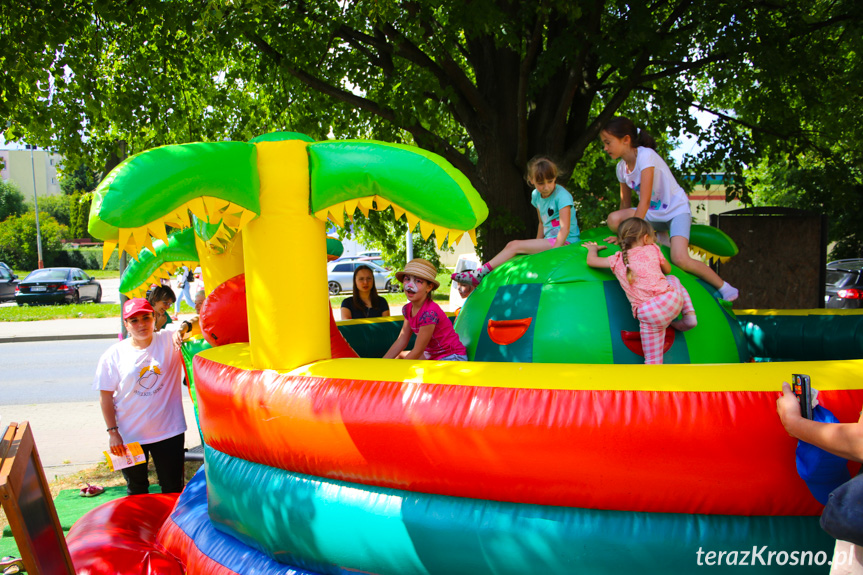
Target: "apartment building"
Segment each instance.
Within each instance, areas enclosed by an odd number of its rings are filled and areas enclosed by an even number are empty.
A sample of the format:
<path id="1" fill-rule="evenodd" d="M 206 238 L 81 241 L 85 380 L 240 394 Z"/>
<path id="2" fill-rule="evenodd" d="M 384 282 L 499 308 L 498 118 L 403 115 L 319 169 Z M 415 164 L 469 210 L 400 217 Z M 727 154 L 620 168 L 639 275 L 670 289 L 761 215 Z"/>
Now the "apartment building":
<path id="1" fill-rule="evenodd" d="M 32 200 L 34 191 L 34 179 L 36 191 L 39 197 L 58 195 L 62 193 L 59 183 L 57 169 L 63 160 L 61 155 L 38 149 L 36 150 L 0 150 L 0 159 L 3 165 L 0 171 L 0 180 L 14 182 L 27 199 Z"/>

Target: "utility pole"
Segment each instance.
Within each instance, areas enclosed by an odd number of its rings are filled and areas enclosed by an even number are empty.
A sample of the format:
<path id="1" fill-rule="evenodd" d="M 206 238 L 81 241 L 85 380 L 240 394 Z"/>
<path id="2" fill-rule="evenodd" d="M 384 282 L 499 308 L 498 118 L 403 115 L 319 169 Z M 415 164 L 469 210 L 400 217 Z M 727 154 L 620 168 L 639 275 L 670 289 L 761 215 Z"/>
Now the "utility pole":
<path id="1" fill-rule="evenodd" d="M 30 150 L 31 154 L 31 163 L 32 177 L 34 189 L 34 199 L 35 217 L 37 240 L 38 269 L 44 268 L 42 249 L 40 224 L 39 219 L 39 214 L 35 171 L 34 150 L 38 146 L 32 145 L 26 145 L 26 148 Z"/>
<path id="2" fill-rule="evenodd" d="M 413 250 L 412 231 L 408 230 L 406 237 L 406 263 L 413 259 Z"/>

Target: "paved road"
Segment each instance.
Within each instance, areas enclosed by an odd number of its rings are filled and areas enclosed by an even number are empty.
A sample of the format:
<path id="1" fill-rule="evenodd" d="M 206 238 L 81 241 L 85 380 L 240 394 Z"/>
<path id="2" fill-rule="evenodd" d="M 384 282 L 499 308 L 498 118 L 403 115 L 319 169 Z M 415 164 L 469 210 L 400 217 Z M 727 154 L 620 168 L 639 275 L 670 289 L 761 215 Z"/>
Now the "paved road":
<path id="1" fill-rule="evenodd" d="M 100 354 L 114 342 L 112 340 L 91 340 L 0 343 L 0 427 L 12 422 L 29 421 L 48 478 L 71 474 L 100 462 L 107 443 L 107 436 L 98 401 L 98 393 L 90 388 Z M 191 399 L 184 393 L 184 407 L 188 429 L 186 433 L 186 447 L 190 448 L 200 444 Z"/>
<path id="2" fill-rule="evenodd" d="M 91 388 L 97 358 L 117 340 L 96 339 L 68 341 L 15 343 L 0 344 L 0 363 L 3 367 L 0 377 L 0 403 L 7 406 L 29 404 L 92 401 L 96 393 Z"/>

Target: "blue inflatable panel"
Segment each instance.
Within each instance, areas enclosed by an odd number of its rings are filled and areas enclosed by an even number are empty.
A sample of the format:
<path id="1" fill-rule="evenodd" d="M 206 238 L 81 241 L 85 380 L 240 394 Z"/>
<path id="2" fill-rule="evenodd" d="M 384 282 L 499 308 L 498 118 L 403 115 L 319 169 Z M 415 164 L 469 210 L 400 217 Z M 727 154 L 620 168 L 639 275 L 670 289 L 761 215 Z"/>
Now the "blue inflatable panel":
<path id="1" fill-rule="evenodd" d="M 711 572 L 738 574 L 744 551 L 749 558 L 754 549 L 764 553 L 785 551 L 784 563 L 750 564 L 759 573 L 786 573 L 790 553 L 797 551 L 797 572 L 821 573 L 832 552 L 834 541 L 820 529 L 818 517 L 758 517 L 625 512 L 496 502 L 388 489 L 308 476 L 234 458 L 208 447 L 206 452 L 210 517 L 218 529 L 283 562 L 323 573 L 341 573 L 348 569 L 384 575 L 483 575 L 647 573 L 690 572 L 712 552 L 735 553 L 735 565 L 713 565 Z M 809 563 L 800 566 L 800 553 L 808 553 Z"/>
<path id="2" fill-rule="evenodd" d="M 184 489 L 170 518 L 194 543 L 199 551 L 228 570 L 245 575 L 319 575 L 312 572 L 294 569 L 269 557 L 262 553 L 243 544 L 236 539 L 216 530 L 209 518 L 207 510 L 207 489 L 205 473 L 203 466 Z"/>

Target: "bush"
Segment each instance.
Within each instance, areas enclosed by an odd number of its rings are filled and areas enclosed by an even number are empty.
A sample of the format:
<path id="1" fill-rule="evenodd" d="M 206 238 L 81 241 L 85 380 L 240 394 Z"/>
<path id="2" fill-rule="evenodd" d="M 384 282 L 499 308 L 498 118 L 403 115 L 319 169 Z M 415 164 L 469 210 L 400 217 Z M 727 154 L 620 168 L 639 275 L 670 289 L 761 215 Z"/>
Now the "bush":
<path id="1" fill-rule="evenodd" d="M 67 196 L 41 196 L 38 200 L 40 214 L 45 213 L 55 218 L 59 224 L 70 227 L 70 216 L 69 201 Z M 33 200 L 27 202 L 29 210 L 33 211 Z"/>
<path id="2" fill-rule="evenodd" d="M 9 217 L 0 224 L 0 260 L 16 269 L 34 269 L 38 267 L 38 256 L 35 214 L 29 212 L 19 216 Z M 59 224 L 54 218 L 45 213 L 39 214 L 43 260 L 46 267 L 54 264 L 63 247 L 62 241 L 68 235 L 68 228 Z"/>
<path id="3" fill-rule="evenodd" d="M 13 182 L 8 182 L 0 181 L 0 222 L 1 222 L 12 216 L 18 216 L 26 212 L 25 198 Z"/>
<path id="4" fill-rule="evenodd" d="M 102 247 L 88 247 L 74 248 L 70 246 L 64 246 L 62 250 L 58 255 L 54 265 L 61 266 L 75 267 L 87 270 L 95 270 L 102 269 Z M 119 264 L 118 251 L 114 250 L 105 269 L 119 271 Z"/>
<path id="5" fill-rule="evenodd" d="M 90 207 L 92 199 L 92 193 L 87 193 L 77 192 L 67 198 L 70 214 L 70 234 L 72 238 L 89 238 L 88 228 Z"/>

